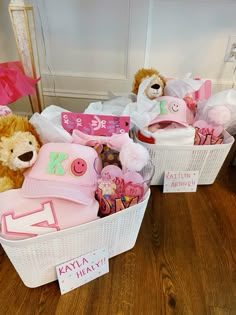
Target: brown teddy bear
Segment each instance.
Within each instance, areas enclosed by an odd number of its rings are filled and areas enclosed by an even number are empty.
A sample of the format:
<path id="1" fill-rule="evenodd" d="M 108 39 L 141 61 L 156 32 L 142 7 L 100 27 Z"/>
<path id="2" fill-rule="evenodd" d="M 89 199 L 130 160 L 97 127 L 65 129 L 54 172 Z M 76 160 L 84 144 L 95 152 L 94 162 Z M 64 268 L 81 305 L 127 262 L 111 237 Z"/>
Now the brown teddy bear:
<path id="1" fill-rule="evenodd" d="M 144 79 L 151 78 L 153 78 L 151 80 L 145 89 L 145 93 L 147 97 L 151 100 L 164 95 L 164 89 L 166 82 L 163 76 L 161 76 L 159 72 L 156 70 L 152 68 L 149 69 L 141 68 L 136 73 L 134 77 L 132 92 L 137 95 L 139 90 L 140 85 Z"/>
<path id="2" fill-rule="evenodd" d="M 34 126 L 30 123 L 26 117 L 23 117 L 12 114 L 0 117 L 0 192 L 7 190 L 21 187 L 24 179 L 23 173 L 30 167 L 34 164 L 37 158 L 38 151 L 42 145 L 42 142 Z"/>

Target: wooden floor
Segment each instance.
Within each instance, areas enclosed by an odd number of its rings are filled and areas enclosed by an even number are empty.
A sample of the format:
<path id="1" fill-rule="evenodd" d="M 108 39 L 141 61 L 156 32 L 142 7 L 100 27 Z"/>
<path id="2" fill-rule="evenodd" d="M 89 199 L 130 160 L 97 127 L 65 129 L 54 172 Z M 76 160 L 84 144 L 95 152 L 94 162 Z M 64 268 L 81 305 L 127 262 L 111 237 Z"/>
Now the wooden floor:
<path id="1" fill-rule="evenodd" d="M 110 267 L 109 273 L 83 286 L 61 296 L 57 281 L 32 290 L 24 286 L 5 253 L 0 248 L 0 315 L 66 314 L 113 315 L 142 315 L 176 314 L 197 315 L 236 315 L 236 166 L 229 166 L 232 153 L 227 159 L 217 179 L 213 185 L 199 186 L 196 193 L 181 193 L 163 194 L 160 186 L 152 187 L 152 193 L 135 247 L 131 250 L 111 259 L 109 263 Z"/>

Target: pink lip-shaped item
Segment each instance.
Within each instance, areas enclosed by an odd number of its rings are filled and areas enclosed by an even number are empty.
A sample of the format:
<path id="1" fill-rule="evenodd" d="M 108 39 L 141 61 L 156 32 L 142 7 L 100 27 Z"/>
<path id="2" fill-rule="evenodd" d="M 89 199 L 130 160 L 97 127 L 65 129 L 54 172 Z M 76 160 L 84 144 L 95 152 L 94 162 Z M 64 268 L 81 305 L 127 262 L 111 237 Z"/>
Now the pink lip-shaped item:
<path id="1" fill-rule="evenodd" d="M 145 181 L 144 180 L 141 174 L 138 173 L 134 171 L 129 171 L 127 172 L 122 176 L 124 180 L 125 183 L 132 182 L 134 184 L 141 184 Z"/>
<path id="2" fill-rule="evenodd" d="M 137 172 L 133 171 L 128 171 L 124 173 L 122 171 L 118 166 L 112 165 L 108 165 L 104 167 L 101 172 L 101 177 L 106 179 L 110 179 L 111 180 L 117 178 L 123 179 L 125 183 L 131 182 L 134 184 L 142 184 L 144 181 L 142 175 Z"/>
<path id="3" fill-rule="evenodd" d="M 122 170 L 117 166 L 113 165 L 108 165 L 104 167 L 101 172 L 101 177 L 106 179 L 110 179 L 111 180 L 116 178 L 116 177 L 120 178 L 124 177 L 123 176 Z"/>

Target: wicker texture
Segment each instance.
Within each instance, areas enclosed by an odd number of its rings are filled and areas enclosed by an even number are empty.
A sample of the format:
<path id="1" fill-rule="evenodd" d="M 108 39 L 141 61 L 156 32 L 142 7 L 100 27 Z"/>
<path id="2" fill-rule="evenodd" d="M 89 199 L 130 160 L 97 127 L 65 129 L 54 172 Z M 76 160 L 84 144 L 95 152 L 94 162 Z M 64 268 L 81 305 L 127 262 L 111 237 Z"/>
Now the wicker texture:
<path id="1" fill-rule="evenodd" d="M 55 266 L 62 263 L 85 254 L 102 247 L 108 248 L 110 258 L 128 250 L 132 248 L 135 244 L 142 221 L 150 195 L 149 189 L 143 202 L 136 205 L 109 216 L 79 226 L 33 238 L 15 241 L 0 238 L 1 244 L 9 258 L 25 285 L 29 287 L 36 287 L 53 281 L 57 279 Z"/>
<path id="2" fill-rule="evenodd" d="M 144 145 L 149 151 L 151 160 L 155 167 L 155 172 L 150 185 L 163 185 L 164 179 L 164 171 L 199 171 L 199 176 L 198 185 L 205 185 L 214 183 L 215 180 L 234 142 L 234 138 L 225 132 L 225 140 L 223 144 L 215 145 L 195 145 L 189 146 L 171 145 L 173 146 L 165 145 L 150 144 L 139 141 L 136 137 L 134 141 Z"/>

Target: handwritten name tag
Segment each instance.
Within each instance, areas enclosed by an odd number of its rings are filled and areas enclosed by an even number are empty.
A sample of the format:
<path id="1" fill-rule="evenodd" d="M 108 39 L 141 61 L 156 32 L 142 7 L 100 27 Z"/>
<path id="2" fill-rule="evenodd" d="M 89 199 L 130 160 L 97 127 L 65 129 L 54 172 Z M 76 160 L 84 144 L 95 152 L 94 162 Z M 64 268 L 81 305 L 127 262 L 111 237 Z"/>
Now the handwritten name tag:
<path id="1" fill-rule="evenodd" d="M 164 179 L 164 183 L 163 192 L 196 192 L 197 188 L 198 178 L 198 171 L 166 171 L 165 174 Z"/>
<path id="2" fill-rule="evenodd" d="M 83 285 L 84 284 L 89 282 L 109 272 L 108 255 L 108 251 L 105 247 L 100 249 L 96 250 L 87 254 L 76 258 L 56 266 L 57 278 L 58 278 L 61 294 L 64 294 Z"/>

